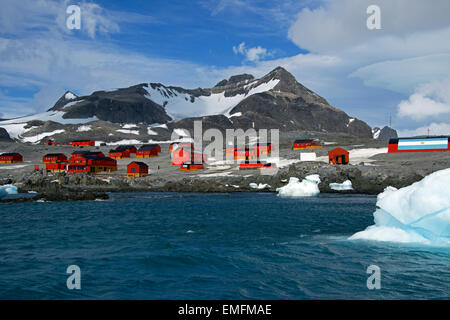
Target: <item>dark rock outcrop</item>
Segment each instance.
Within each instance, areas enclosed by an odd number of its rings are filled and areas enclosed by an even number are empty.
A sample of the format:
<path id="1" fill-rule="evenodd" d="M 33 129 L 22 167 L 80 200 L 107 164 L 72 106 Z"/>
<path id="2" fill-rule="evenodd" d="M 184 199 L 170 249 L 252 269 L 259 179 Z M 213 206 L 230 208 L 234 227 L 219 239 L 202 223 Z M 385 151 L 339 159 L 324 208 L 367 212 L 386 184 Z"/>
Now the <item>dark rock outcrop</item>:
<path id="1" fill-rule="evenodd" d="M 12 141 L 12 140 L 9 135 L 6 129 L 0 127 L 0 141 Z"/>

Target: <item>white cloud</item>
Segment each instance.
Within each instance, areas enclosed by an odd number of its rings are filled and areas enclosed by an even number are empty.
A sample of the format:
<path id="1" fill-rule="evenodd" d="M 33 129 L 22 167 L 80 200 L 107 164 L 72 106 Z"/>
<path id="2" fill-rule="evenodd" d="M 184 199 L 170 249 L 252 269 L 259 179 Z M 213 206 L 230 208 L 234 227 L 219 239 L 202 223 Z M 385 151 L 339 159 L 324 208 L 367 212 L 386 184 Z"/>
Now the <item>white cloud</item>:
<path id="1" fill-rule="evenodd" d="M 401 137 L 408 137 L 430 135 L 450 135 L 450 124 L 448 123 L 434 123 L 434 122 L 430 124 L 416 129 L 410 130 L 402 130 L 398 131 L 398 135 Z"/>
<path id="2" fill-rule="evenodd" d="M 410 96 L 408 100 L 401 101 L 398 107 L 398 115 L 401 117 L 409 117 L 415 120 L 422 120 L 429 117 L 436 117 L 445 114 L 450 114 L 450 77 L 442 81 L 435 81 L 421 86 Z"/>
<path id="3" fill-rule="evenodd" d="M 267 57 L 268 56 L 272 56 L 272 54 L 268 52 L 266 48 L 263 48 L 260 46 L 255 47 L 251 48 L 247 48 L 247 47 L 244 41 L 237 46 L 233 46 L 233 52 L 236 54 L 240 54 L 245 56 L 245 60 L 248 61 L 253 62 L 257 62 Z"/>
<path id="4" fill-rule="evenodd" d="M 289 30 L 289 38 L 300 47 L 315 52 L 329 52 L 344 49 L 379 38 L 389 36 L 402 37 L 420 31 L 430 31 L 448 26 L 448 16 L 450 8 L 450 2 L 446 0 L 434 0 L 432 4 L 425 0 L 345 0 L 332 0 L 313 10 L 306 8 L 299 13 L 296 21 Z M 366 21 L 369 16 L 366 12 L 367 6 L 377 4 L 381 10 L 381 20 L 382 30 L 369 30 L 366 26 Z"/>

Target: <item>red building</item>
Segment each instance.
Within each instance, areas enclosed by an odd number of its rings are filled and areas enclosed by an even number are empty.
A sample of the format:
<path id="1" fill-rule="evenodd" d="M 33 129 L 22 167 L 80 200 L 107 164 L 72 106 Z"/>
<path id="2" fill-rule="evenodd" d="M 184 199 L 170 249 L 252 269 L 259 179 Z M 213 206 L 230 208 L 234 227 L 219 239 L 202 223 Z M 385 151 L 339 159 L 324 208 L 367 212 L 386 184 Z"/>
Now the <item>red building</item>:
<path id="1" fill-rule="evenodd" d="M 66 156 L 64 154 L 60 153 L 56 153 L 54 154 L 48 154 L 43 157 L 43 164 L 45 164 L 46 171 L 57 172 L 64 172 L 66 169 L 68 161 Z"/>
<path id="2" fill-rule="evenodd" d="M 293 145 L 293 150 L 310 149 L 318 148 L 322 148 L 323 146 L 317 144 L 315 140 L 311 139 L 304 139 L 302 140 L 296 140 Z"/>
<path id="3" fill-rule="evenodd" d="M 114 159 L 130 158 L 131 156 L 131 154 L 135 154 L 136 156 L 137 150 L 135 146 L 127 145 L 120 145 L 122 146 L 118 146 L 116 149 L 110 150 L 108 156 Z"/>
<path id="4" fill-rule="evenodd" d="M 98 151 L 92 151 L 94 152 L 88 151 L 76 151 L 71 154 L 71 159 L 74 158 L 80 158 L 84 155 L 89 156 L 106 157 L 105 156 L 102 152 Z"/>
<path id="5" fill-rule="evenodd" d="M 76 141 L 72 141 L 72 147 L 82 147 L 91 146 L 95 146 L 95 141 L 93 140 L 74 140 Z"/>
<path id="6" fill-rule="evenodd" d="M 202 164 L 190 162 L 185 162 L 181 164 L 180 169 L 182 171 L 196 171 L 200 169 L 204 169 L 204 165 Z"/>
<path id="7" fill-rule="evenodd" d="M 255 147 L 256 146 L 250 147 L 246 146 L 248 147 L 237 148 L 235 151 L 234 158 L 236 160 L 242 159 L 247 160 L 258 159 L 260 155 L 259 148 Z"/>
<path id="8" fill-rule="evenodd" d="M 254 147 L 256 148 L 259 154 L 270 154 L 272 150 L 272 144 L 270 143 L 257 143 Z"/>
<path id="9" fill-rule="evenodd" d="M 328 156 L 329 154 L 329 163 L 332 164 L 348 164 L 349 162 L 349 152 L 342 148 L 338 147 L 334 149 L 330 151 L 329 150 Z"/>
<path id="10" fill-rule="evenodd" d="M 83 172 L 95 173 L 102 172 L 110 172 L 117 171 L 117 161 L 108 157 L 106 157 L 100 152 L 87 152 L 83 153 L 74 153 L 69 160 L 69 164 L 66 172 L 72 173 Z"/>
<path id="11" fill-rule="evenodd" d="M 60 153 L 57 153 L 53 154 L 48 154 L 43 157 L 43 164 L 56 163 L 66 162 L 68 161 L 66 156 L 64 154 Z"/>
<path id="12" fill-rule="evenodd" d="M 450 151 L 450 137 L 446 136 L 437 136 L 435 137 L 428 137 L 406 138 L 400 138 L 390 139 L 388 147 L 388 153 L 413 152 L 427 152 L 446 151 Z"/>
<path id="13" fill-rule="evenodd" d="M 44 143 L 48 146 L 55 146 L 56 145 L 55 141 L 51 140 L 48 140 Z"/>
<path id="14" fill-rule="evenodd" d="M 21 154 L 17 153 L 4 153 L 0 155 L 0 163 L 19 163 L 23 162 L 23 158 Z"/>
<path id="15" fill-rule="evenodd" d="M 66 162 L 64 163 L 50 163 L 46 164 L 45 169 L 46 167 L 46 171 L 57 172 L 65 172 L 67 168 L 67 164 Z"/>
<path id="16" fill-rule="evenodd" d="M 131 162 L 127 167 L 127 177 L 143 177 L 148 175 L 148 165 L 142 162 L 133 161 L 135 162 Z"/>
<path id="17" fill-rule="evenodd" d="M 146 144 L 148 145 L 144 145 L 139 148 L 136 153 L 136 158 L 146 158 L 158 156 L 158 155 L 161 151 L 161 149 L 160 145 L 156 144 Z"/>
<path id="18" fill-rule="evenodd" d="M 207 161 L 207 157 L 204 153 L 197 152 L 191 149 L 179 148 L 172 152 L 172 165 L 181 165 L 185 162 L 194 162 L 200 164 L 202 164 Z"/>

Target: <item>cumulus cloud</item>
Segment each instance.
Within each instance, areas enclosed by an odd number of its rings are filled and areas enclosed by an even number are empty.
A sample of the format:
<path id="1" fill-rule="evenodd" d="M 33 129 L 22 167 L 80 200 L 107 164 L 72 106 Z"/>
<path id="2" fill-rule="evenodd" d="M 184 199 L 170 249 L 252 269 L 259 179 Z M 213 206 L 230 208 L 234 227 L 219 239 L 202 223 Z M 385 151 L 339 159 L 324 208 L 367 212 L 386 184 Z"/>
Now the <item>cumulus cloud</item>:
<path id="1" fill-rule="evenodd" d="M 398 135 L 401 137 L 408 137 L 430 135 L 450 135 L 450 124 L 448 123 L 434 123 L 434 122 L 430 124 L 416 129 L 410 130 L 402 130 L 398 131 Z"/>
<path id="2" fill-rule="evenodd" d="M 244 56 L 246 61 L 255 62 L 257 62 L 267 57 L 268 56 L 272 56 L 272 54 L 268 52 L 266 48 L 263 48 L 260 46 L 255 47 L 251 48 L 247 48 L 245 42 L 243 42 L 236 46 L 233 46 L 233 52 L 236 54 L 240 54 Z"/>
<path id="3" fill-rule="evenodd" d="M 446 114 L 450 114 L 450 78 L 440 81 L 434 81 L 421 86 L 410 96 L 408 100 L 401 101 L 398 107 L 398 115 L 401 117 L 409 117 L 415 120 L 422 120 L 429 117 L 437 117 Z"/>

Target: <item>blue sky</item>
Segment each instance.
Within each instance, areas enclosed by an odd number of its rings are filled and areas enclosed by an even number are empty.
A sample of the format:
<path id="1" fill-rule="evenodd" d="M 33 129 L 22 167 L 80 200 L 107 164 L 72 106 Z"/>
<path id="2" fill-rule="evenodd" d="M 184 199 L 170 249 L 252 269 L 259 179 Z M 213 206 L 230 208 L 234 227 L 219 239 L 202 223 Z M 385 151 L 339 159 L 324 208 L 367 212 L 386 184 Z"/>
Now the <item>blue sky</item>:
<path id="1" fill-rule="evenodd" d="M 112 0 L 73 1 L 63 0 L 0 0 L 0 117 L 14 117 L 46 110 L 68 89 L 79 95 L 88 94 L 93 91 L 127 86 L 143 82 L 157 82 L 188 87 L 210 87 L 222 79 L 243 72 L 261 76 L 281 64 L 303 84 L 324 97 L 333 105 L 375 126 L 386 125 L 391 115 L 394 127 L 406 134 L 426 133 L 428 127 L 436 134 L 450 134 L 450 2 L 446 0 L 435 0 L 431 6 L 427 0 L 309 0 L 305 1 L 215 0 L 171 1 L 137 0 L 122 1 Z M 371 4 L 377 4 L 381 9 L 382 30 L 368 30 L 366 26 L 367 8 Z M 81 6 L 81 30 L 68 30 L 65 24 L 67 17 L 66 8 L 73 4 Z"/>

